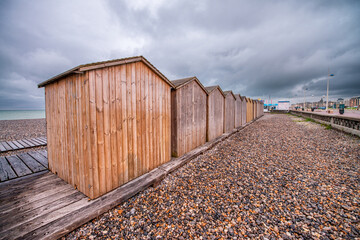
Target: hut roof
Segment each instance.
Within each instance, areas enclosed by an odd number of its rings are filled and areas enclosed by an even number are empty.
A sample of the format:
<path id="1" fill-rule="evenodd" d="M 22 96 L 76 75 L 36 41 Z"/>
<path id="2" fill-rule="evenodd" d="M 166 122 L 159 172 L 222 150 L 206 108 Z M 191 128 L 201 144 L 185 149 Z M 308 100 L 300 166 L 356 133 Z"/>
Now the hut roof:
<path id="1" fill-rule="evenodd" d="M 38 85 L 39 88 L 44 87 L 44 86 L 59 80 L 61 78 L 74 73 L 82 73 L 86 71 L 102 68 L 107 67 L 125 64 L 137 62 L 142 62 L 155 72 L 155 73 L 172 87 L 174 87 L 174 85 L 156 68 L 144 57 L 142 56 L 136 56 L 134 57 L 124 58 L 105 61 L 86 64 L 80 65 L 62 73 L 47 80 L 39 84 Z"/>
<path id="2" fill-rule="evenodd" d="M 232 91 L 224 91 L 224 95 L 227 96 L 229 94 L 231 94 L 236 101 L 236 97 Z"/>
<path id="3" fill-rule="evenodd" d="M 171 81 L 174 86 L 174 89 L 178 89 L 193 81 L 197 82 L 198 84 L 203 90 L 207 95 L 208 93 L 208 91 L 206 89 L 197 78 L 198 77 L 192 76 L 194 77 L 190 77 L 181 79 L 173 80 Z"/>
<path id="4" fill-rule="evenodd" d="M 242 102 L 242 98 L 240 94 L 235 94 L 236 99 L 240 99 Z"/>
<path id="5" fill-rule="evenodd" d="M 216 86 L 209 86 L 204 88 L 207 90 L 208 94 L 209 94 L 215 90 L 215 89 L 219 89 L 220 93 L 224 96 L 222 97 L 225 97 L 225 95 L 223 91 L 222 90 L 219 85 L 214 85 Z"/>

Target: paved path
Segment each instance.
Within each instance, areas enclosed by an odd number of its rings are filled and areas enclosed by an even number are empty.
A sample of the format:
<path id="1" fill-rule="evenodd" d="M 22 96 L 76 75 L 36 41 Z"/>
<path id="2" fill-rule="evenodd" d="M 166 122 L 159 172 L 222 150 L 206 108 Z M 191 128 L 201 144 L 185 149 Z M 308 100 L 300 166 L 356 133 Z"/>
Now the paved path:
<path id="1" fill-rule="evenodd" d="M 343 239 L 360 237 L 360 176 L 360 139 L 334 130 L 327 130 L 321 125 L 286 115 L 273 115 L 269 114 L 223 142 L 177 171 L 171 174 L 157 187 L 148 189 L 69 234 L 65 238 L 70 239 L 85 237 L 92 239 L 111 237 L 117 238 L 148 239 L 159 237 L 163 239 L 188 239 L 192 238 L 215 239 L 223 238 L 298 239 Z"/>

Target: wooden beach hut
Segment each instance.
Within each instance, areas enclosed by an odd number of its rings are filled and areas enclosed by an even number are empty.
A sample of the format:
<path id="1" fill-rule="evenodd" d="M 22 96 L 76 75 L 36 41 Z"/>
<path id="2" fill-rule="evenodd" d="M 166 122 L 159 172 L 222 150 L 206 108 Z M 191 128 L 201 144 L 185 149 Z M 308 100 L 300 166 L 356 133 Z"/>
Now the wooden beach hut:
<path id="1" fill-rule="evenodd" d="M 207 93 L 208 91 L 207 104 L 207 137 L 207 141 L 210 141 L 223 134 L 224 132 L 224 110 L 225 96 L 223 92 L 219 86 L 208 86 L 210 87 L 206 87 Z"/>
<path id="2" fill-rule="evenodd" d="M 246 123 L 246 114 L 247 110 L 246 105 L 246 97 L 244 96 L 240 96 L 242 102 L 242 106 L 241 108 L 242 112 L 241 117 L 241 125 L 245 125 Z"/>
<path id="3" fill-rule="evenodd" d="M 241 94 L 235 94 L 236 99 L 235 104 L 235 127 L 237 128 L 241 126 L 242 126 L 242 99 L 240 95 Z"/>
<path id="4" fill-rule="evenodd" d="M 236 98 L 232 91 L 224 91 L 225 98 L 224 109 L 224 133 L 232 132 L 235 127 L 235 104 Z"/>
<path id="5" fill-rule="evenodd" d="M 173 85 L 165 76 L 143 57 L 139 56 L 77 66 L 38 85 L 45 88 L 46 115 L 49 169 L 63 179 L 92 199 L 98 197 L 143 174 L 170 160 L 171 154 L 171 121 L 171 89 Z"/>
<path id="6" fill-rule="evenodd" d="M 175 158 L 181 156 L 206 142 L 206 121 L 207 111 L 206 107 L 207 103 L 207 92 L 205 88 L 196 77 L 186 78 L 172 81 L 174 88 L 172 89 L 171 96 L 172 109 L 171 116 L 172 121 L 171 130 L 171 144 L 172 154 Z"/>
<path id="7" fill-rule="evenodd" d="M 252 121 L 253 119 L 253 114 L 252 110 L 253 110 L 252 104 L 252 100 L 250 98 L 246 98 L 247 112 L 247 119 L 246 121 L 247 123 Z"/>
<path id="8" fill-rule="evenodd" d="M 255 119 L 259 116 L 257 116 L 257 111 L 258 101 L 257 100 L 253 100 L 253 119 Z"/>

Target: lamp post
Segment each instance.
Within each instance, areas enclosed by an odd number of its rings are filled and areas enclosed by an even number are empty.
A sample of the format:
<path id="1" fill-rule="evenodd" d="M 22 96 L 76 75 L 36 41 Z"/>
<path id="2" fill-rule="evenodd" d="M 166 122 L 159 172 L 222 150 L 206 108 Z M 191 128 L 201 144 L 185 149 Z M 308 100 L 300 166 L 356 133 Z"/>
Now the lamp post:
<path id="1" fill-rule="evenodd" d="M 304 111 L 306 111 L 306 107 L 305 109 L 306 105 L 306 90 L 308 90 L 308 88 L 305 88 L 304 91 Z"/>
<path id="2" fill-rule="evenodd" d="M 330 77 L 333 77 L 334 75 L 335 74 L 331 74 L 330 75 L 329 70 L 328 68 L 328 72 L 327 85 L 327 89 L 326 104 L 326 112 L 328 112 L 328 97 L 329 87 L 329 83 Z"/>

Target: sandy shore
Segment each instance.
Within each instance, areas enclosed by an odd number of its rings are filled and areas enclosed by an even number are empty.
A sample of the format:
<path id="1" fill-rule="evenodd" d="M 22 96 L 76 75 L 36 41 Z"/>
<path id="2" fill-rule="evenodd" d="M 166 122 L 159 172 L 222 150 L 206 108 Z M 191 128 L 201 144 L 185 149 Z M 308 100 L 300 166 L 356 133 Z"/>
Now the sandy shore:
<path id="1" fill-rule="evenodd" d="M 45 119 L 25 119 L 23 120 L 1 120 L 0 123 L 0 141 L 5 141 L 22 139 L 26 138 L 45 137 L 46 137 L 46 123 Z"/>

